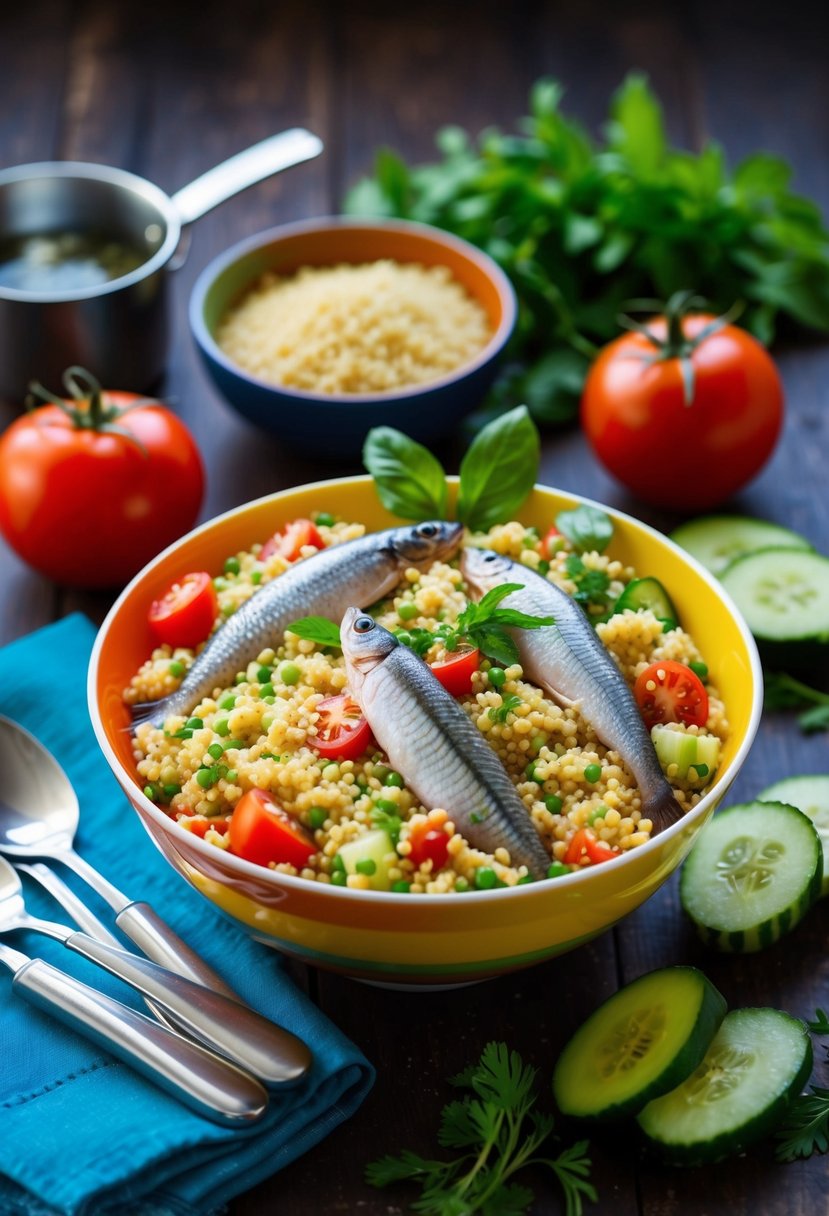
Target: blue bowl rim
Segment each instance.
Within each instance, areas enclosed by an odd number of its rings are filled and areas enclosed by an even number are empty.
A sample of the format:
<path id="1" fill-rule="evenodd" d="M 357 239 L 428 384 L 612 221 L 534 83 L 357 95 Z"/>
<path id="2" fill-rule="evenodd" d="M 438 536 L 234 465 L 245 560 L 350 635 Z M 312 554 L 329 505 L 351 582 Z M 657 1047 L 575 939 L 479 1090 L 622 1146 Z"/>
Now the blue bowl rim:
<path id="1" fill-rule="evenodd" d="M 188 312 L 191 330 L 197 343 L 204 353 L 227 373 L 250 385 L 280 397 L 324 404 L 392 403 L 422 396 L 464 380 L 486 365 L 500 353 L 512 334 L 517 316 L 517 300 L 510 280 L 490 256 L 463 239 L 430 225 L 405 220 L 377 220 L 355 217 L 325 216 L 274 227 L 242 240 L 215 257 L 200 273 L 192 289 Z M 293 236 L 332 228 L 379 229 L 400 232 L 425 238 L 437 245 L 447 246 L 477 265 L 495 285 L 503 302 L 503 314 L 498 328 L 478 354 L 445 376 L 403 389 L 385 392 L 350 394 L 319 394 L 273 383 L 252 375 L 228 358 L 215 341 L 204 320 L 204 304 L 208 292 L 217 278 L 232 264 L 254 250 Z"/>

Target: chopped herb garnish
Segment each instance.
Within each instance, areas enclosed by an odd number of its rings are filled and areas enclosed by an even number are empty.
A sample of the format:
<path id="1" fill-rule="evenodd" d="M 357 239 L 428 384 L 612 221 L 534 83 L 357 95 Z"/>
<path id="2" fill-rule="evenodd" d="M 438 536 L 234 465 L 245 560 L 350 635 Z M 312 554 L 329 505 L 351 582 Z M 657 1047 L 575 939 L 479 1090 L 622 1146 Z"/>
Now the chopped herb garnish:
<path id="1" fill-rule="evenodd" d="M 522 703 L 521 698 L 514 694 L 508 694 L 503 698 L 500 706 L 491 706 L 488 711 L 488 715 L 491 721 L 501 723 L 505 723 L 509 714 L 515 711 Z"/>

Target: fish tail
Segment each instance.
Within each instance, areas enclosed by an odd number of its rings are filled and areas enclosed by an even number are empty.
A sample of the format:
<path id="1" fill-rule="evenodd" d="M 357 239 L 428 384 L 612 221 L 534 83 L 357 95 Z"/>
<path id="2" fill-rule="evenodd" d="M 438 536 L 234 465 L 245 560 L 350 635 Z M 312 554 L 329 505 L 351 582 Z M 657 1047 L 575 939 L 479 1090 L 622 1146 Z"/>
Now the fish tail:
<path id="1" fill-rule="evenodd" d="M 149 723 L 160 723 L 165 715 L 163 710 L 164 700 L 160 699 L 153 701 L 137 703 L 132 706 L 132 722 L 122 729 L 133 733 L 137 727 Z"/>
<path id="2" fill-rule="evenodd" d="M 666 782 L 653 792 L 643 799 L 642 817 L 652 820 L 653 826 L 653 836 L 669 827 L 676 822 L 684 815 L 684 811 L 678 802 L 673 791 Z"/>

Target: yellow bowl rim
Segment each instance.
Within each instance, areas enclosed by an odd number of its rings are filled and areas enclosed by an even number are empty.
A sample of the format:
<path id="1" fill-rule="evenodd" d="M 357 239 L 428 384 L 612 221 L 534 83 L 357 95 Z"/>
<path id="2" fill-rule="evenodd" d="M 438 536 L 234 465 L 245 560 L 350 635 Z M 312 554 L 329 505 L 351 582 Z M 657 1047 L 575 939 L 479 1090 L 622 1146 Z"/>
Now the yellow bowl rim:
<path id="1" fill-rule="evenodd" d="M 667 546 L 708 583 L 734 618 L 749 660 L 753 684 L 751 708 L 744 737 L 729 766 L 703 798 L 676 823 L 612 862 L 614 873 L 621 873 L 621 867 L 640 864 L 648 853 L 656 851 L 708 814 L 723 796 L 744 763 L 756 735 L 763 709 L 763 686 L 762 667 L 755 640 L 736 604 L 708 569 L 662 533 L 634 517 L 591 498 L 536 482 L 532 491 L 550 492 L 597 508 L 643 532 L 658 543 Z M 122 786 L 125 777 L 143 811 L 162 831 L 215 861 L 217 848 L 182 827 L 148 799 L 132 773 L 125 771 L 110 745 L 97 706 L 97 678 L 100 656 L 107 629 L 136 585 L 181 544 L 216 527 L 239 512 L 288 498 L 293 494 L 325 488 L 330 492 L 332 485 L 371 484 L 373 479 L 366 473 L 351 476 L 324 479 L 281 490 L 241 504 L 206 521 L 163 550 L 134 577 L 117 598 L 99 628 L 90 656 L 87 684 L 88 707 L 97 741 Z M 224 865 L 241 877 L 307 893 L 310 885 L 321 900 L 367 900 L 401 909 L 411 905 L 411 894 L 336 887 L 271 870 L 221 850 Z M 569 889 L 575 884 L 605 881 L 605 867 L 594 867 L 556 878 L 554 886 L 547 887 L 543 881 L 473 893 L 477 902 L 537 897 L 541 891 Z M 429 894 L 429 907 L 455 907 L 457 894 Z M 448 476 L 448 484 L 457 486 L 458 476 Z"/>

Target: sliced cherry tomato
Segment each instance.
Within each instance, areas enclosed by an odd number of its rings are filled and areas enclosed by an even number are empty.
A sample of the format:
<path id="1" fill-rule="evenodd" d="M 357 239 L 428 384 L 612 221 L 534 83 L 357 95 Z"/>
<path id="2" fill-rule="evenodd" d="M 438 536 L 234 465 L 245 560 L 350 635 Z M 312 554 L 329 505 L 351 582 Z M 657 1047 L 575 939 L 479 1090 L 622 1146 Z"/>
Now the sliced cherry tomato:
<path id="1" fill-rule="evenodd" d="M 414 825 L 409 838 L 411 850 L 408 856 L 415 866 L 419 866 L 428 860 L 432 860 L 432 869 L 433 873 L 443 868 L 447 861 L 449 837 L 444 830 L 431 827 L 426 823 Z"/>
<path id="2" fill-rule="evenodd" d="M 575 835 L 569 845 L 564 858 L 565 863 L 572 865 L 581 863 L 586 856 L 592 864 L 598 864 L 615 858 L 620 855 L 608 846 L 597 840 L 594 834 L 587 829 L 581 829 Z"/>
<path id="3" fill-rule="evenodd" d="M 325 543 L 314 523 L 309 519 L 301 518 L 288 523 L 265 542 L 259 554 L 260 560 L 264 560 L 274 554 L 278 554 L 288 561 L 294 561 L 300 557 L 302 547 L 311 546 L 319 550 L 325 548 Z"/>
<path id="4" fill-rule="evenodd" d="M 290 863 L 300 870 L 317 850 L 314 842 L 304 828 L 283 808 L 278 805 L 267 791 L 255 788 L 244 793 L 231 815 L 229 829 L 230 849 L 234 854 L 254 863 L 267 866 L 271 863 Z"/>
<path id="5" fill-rule="evenodd" d="M 342 694 L 325 699 L 318 704 L 316 711 L 320 716 L 317 725 L 317 735 L 310 743 L 322 757 L 334 759 L 355 759 L 366 751 L 372 740 L 371 730 L 358 704 L 348 695 Z"/>
<path id="6" fill-rule="evenodd" d="M 704 685 L 696 674 L 685 664 L 671 660 L 652 663 L 640 674 L 634 685 L 634 695 L 644 720 L 649 729 L 657 724 L 668 722 L 680 722 L 686 725 L 705 726 L 709 712 L 709 701 Z"/>
<path id="7" fill-rule="evenodd" d="M 476 648 L 469 647 L 460 649 L 456 652 L 450 653 L 450 657 L 444 661 L 431 664 L 431 670 L 445 689 L 453 696 L 457 697 L 469 694 L 472 690 L 472 677 L 478 669 L 480 661 L 480 651 Z"/>
<path id="8" fill-rule="evenodd" d="M 561 533 L 554 525 L 549 527 L 539 544 L 539 551 L 543 559 L 549 560 L 557 550 L 558 546 L 557 542 L 561 539 Z"/>
<path id="9" fill-rule="evenodd" d="M 187 573 L 175 582 L 160 599 L 153 601 L 149 609 L 148 620 L 152 632 L 157 641 L 175 647 L 194 648 L 208 637 L 218 613 L 217 595 L 210 575 L 203 571 Z"/>
<path id="10" fill-rule="evenodd" d="M 226 834 L 229 828 L 229 820 L 225 819 L 209 818 L 202 816 L 192 816 L 183 818 L 178 821 L 182 827 L 203 839 L 208 829 L 213 829 L 222 835 Z"/>

